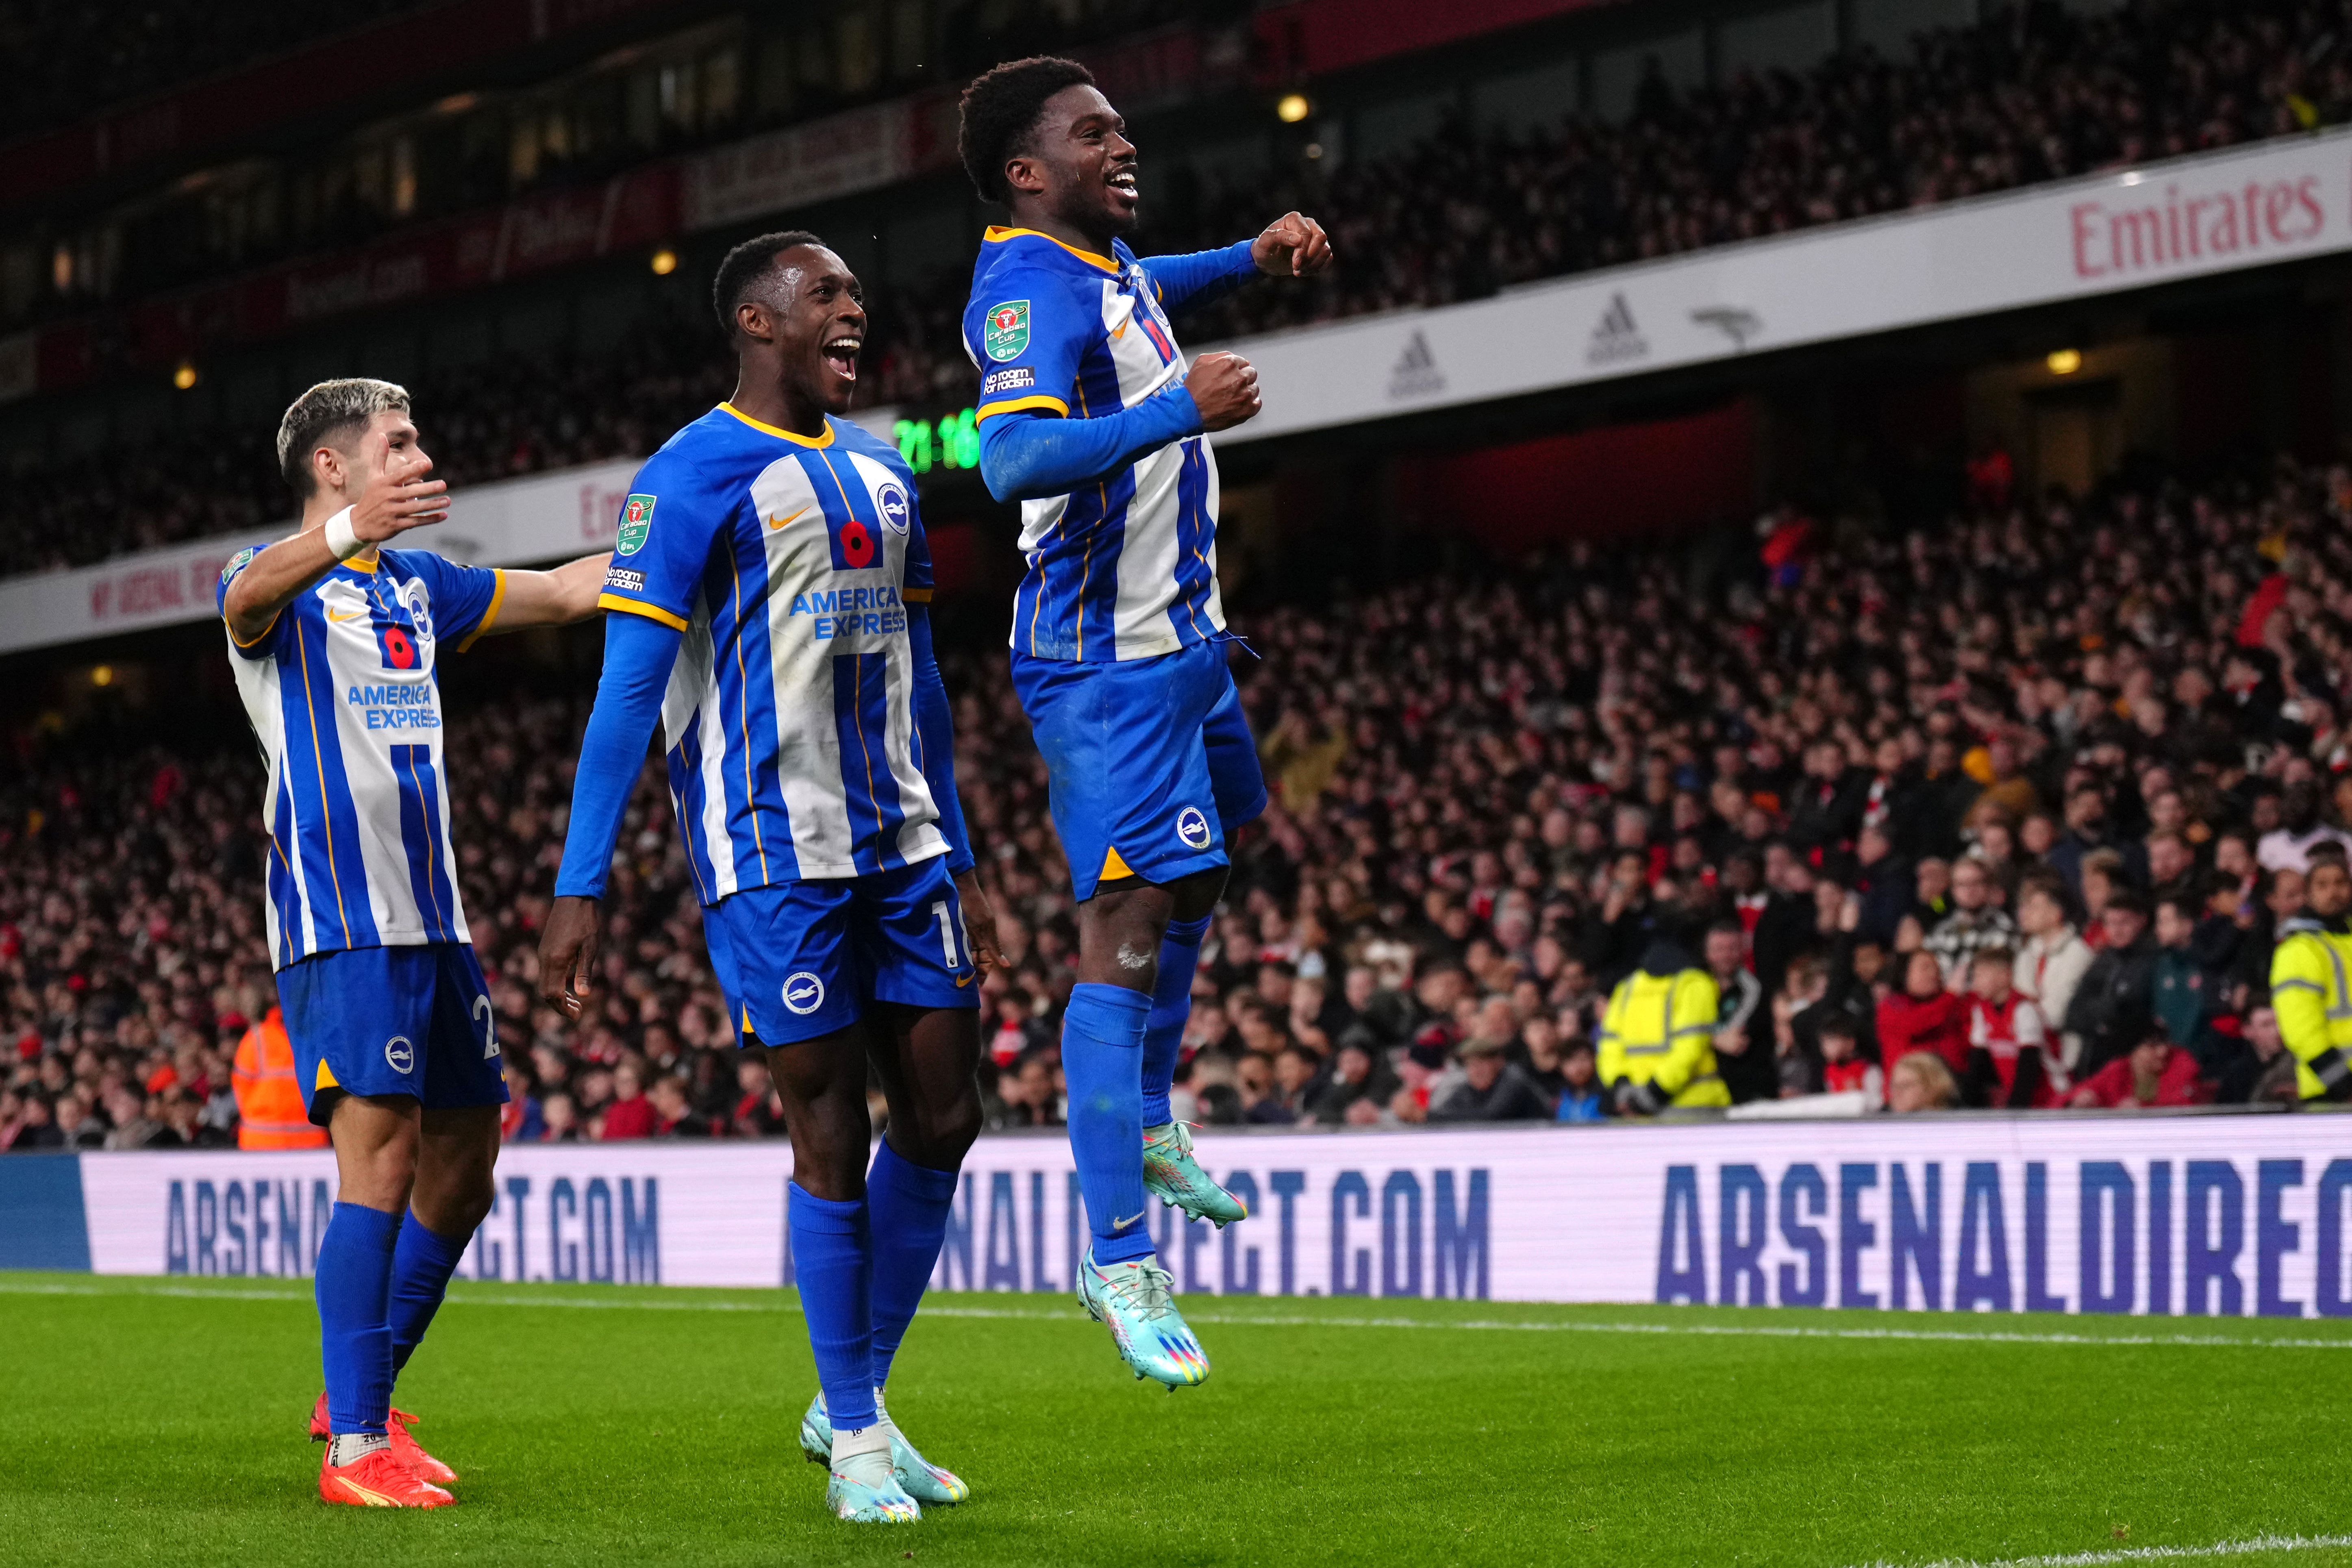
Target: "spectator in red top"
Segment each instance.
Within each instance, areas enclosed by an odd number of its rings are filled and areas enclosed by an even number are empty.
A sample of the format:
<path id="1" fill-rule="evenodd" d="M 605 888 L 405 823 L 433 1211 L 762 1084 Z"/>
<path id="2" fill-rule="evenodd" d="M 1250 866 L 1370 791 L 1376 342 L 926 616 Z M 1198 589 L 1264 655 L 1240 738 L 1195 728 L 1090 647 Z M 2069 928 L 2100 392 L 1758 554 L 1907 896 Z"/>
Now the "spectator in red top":
<path id="1" fill-rule="evenodd" d="M 1881 1061 L 1889 1069 L 1905 1055 L 1922 1050 L 1933 1053 L 1955 1074 L 1965 1068 L 1968 1052 L 1966 1007 L 1963 999 L 1945 990 L 1941 967 L 1934 954 L 1918 948 L 1906 956 L 1903 988 L 1880 1001 L 1876 1016 Z"/>
<path id="2" fill-rule="evenodd" d="M 2142 1026 L 2140 1042 L 2126 1055 L 2107 1063 L 2076 1091 L 2069 1103 L 2077 1108 L 2148 1108 L 2199 1105 L 2212 1100 L 2212 1087 L 2202 1079 L 2193 1055 L 2175 1047 L 2153 1018 Z"/>
<path id="3" fill-rule="evenodd" d="M 2033 1109 L 2062 1103 L 2065 1081 L 2047 1024 L 2036 1005 L 2013 988 L 2013 958 L 2007 949 L 1987 949 L 1976 954 L 1971 963 L 1971 988 L 1968 1002 L 1968 1068 L 1963 1081 L 1964 1096 L 1970 1105 L 2006 1109 Z"/>
<path id="4" fill-rule="evenodd" d="M 1858 1026 L 1851 1017 L 1830 1011 L 1822 1019 L 1817 1036 L 1822 1062 L 1822 1092 L 1832 1093 L 1860 1091 L 1864 1095 L 1864 1109 L 1876 1111 L 1884 1103 L 1884 1076 L 1881 1068 L 1859 1056 Z"/>
<path id="5" fill-rule="evenodd" d="M 652 1137 L 658 1127 L 656 1109 L 644 1092 L 641 1071 L 633 1061 L 624 1061 L 614 1071 L 614 1097 L 603 1112 L 600 1138 L 604 1142 Z"/>

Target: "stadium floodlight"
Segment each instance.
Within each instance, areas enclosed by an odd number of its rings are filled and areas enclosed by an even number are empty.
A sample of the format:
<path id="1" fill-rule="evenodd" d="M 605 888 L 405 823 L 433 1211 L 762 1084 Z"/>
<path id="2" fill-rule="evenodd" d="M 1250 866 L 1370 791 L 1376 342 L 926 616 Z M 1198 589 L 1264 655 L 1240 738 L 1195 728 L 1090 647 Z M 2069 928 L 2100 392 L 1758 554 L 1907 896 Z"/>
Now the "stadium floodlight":
<path id="1" fill-rule="evenodd" d="M 2052 352 L 2046 357 L 2045 363 L 2050 373 L 2061 376 L 2072 375 L 2082 368 L 2084 358 L 2081 351 L 2071 347 Z"/>
<path id="2" fill-rule="evenodd" d="M 678 265 L 678 258 L 674 249 L 665 247 L 656 250 L 650 258 L 651 270 L 657 276 L 668 276 L 676 270 Z"/>
<path id="3" fill-rule="evenodd" d="M 1292 91 L 1279 99 L 1276 107 L 1276 117 L 1285 124 L 1297 124 L 1306 120 L 1312 113 L 1312 104 L 1305 94 Z"/>
<path id="4" fill-rule="evenodd" d="M 192 389 L 199 381 L 199 373 L 192 361 L 184 360 L 175 368 L 172 379 L 173 387 L 184 392 Z"/>

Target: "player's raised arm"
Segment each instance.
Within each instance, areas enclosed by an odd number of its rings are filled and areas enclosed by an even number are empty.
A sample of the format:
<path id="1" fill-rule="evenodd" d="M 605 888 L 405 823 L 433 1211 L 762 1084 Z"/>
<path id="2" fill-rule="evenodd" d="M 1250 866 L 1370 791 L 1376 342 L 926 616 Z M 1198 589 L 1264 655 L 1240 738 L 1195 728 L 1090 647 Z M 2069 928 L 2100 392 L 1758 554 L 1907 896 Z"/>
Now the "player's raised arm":
<path id="1" fill-rule="evenodd" d="M 1203 306 L 1261 275 L 1304 278 L 1316 276 L 1330 267 L 1334 256 L 1327 234 L 1316 221 L 1294 211 L 1282 216 L 1257 236 L 1214 250 L 1143 258 L 1139 261 L 1163 309 L 1172 317 Z"/>
<path id="2" fill-rule="evenodd" d="M 220 608 L 239 646 L 257 644 L 287 604 L 337 566 L 412 529 L 437 523 L 447 518 L 446 483 L 428 478 L 433 464 L 417 445 L 417 430 L 403 410 L 396 417 L 380 415 L 349 451 L 324 438 L 304 454 L 280 453 L 289 477 L 303 498 L 302 531 L 259 552 L 228 577 Z"/>

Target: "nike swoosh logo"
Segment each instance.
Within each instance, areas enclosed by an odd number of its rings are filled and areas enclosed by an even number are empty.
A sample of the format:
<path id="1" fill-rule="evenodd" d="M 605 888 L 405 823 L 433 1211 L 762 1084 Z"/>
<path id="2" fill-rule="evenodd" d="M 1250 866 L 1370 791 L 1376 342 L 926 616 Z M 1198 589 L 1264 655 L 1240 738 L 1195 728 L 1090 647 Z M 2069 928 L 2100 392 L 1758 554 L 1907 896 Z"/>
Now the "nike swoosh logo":
<path id="1" fill-rule="evenodd" d="M 1111 331 L 1108 335 L 1111 340 L 1117 341 L 1122 338 L 1129 322 L 1123 320 L 1118 326 Z"/>
<path id="2" fill-rule="evenodd" d="M 1136 1215 L 1121 1219 L 1115 1219 L 1112 1226 L 1113 1230 L 1122 1229 L 1138 1222 L 1144 1217 L 1144 1211 L 1139 1211 Z"/>
<path id="3" fill-rule="evenodd" d="M 812 508 L 804 506 L 790 515 L 781 519 L 772 517 L 767 520 L 767 525 L 772 531 L 782 530 Z"/>
<path id="4" fill-rule="evenodd" d="M 970 984 L 973 978 L 972 974 L 968 973 L 959 973 L 956 978 L 955 983 L 958 988 L 962 988 Z"/>
<path id="5" fill-rule="evenodd" d="M 346 613 L 338 613 L 331 609 L 327 613 L 327 617 L 331 622 L 344 623 L 363 618 L 368 615 L 366 611 L 356 611 Z"/>

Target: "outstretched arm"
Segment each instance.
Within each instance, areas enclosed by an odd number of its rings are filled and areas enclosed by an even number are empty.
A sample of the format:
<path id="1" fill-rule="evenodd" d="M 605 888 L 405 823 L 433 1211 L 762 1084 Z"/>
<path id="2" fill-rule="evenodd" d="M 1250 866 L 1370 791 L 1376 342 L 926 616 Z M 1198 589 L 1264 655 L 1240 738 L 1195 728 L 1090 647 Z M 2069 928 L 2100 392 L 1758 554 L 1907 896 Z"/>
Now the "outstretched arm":
<path id="1" fill-rule="evenodd" d="M 611 554 L 605 552 L 583 557 L 550 571 L 504 571 L 500 598 L 495 611 L 484 620 L 477 634 L 490 636 L 538 626 L 562 625 L 583 620 L 594 615 Z"/>
<path id="2" fill-rule="evenodd" d="M 540 946 L 541 995 L 570 1017 L 579 1018 L 591 984 L 601 932 L 601 899 L 623 816 L 641 768 L 672 667 L 683 639 L 682 633 L 646 616 L 620 613 L 607 617 L 604 665 L 579 760 L 571 814 L 554 902 Z"/>

